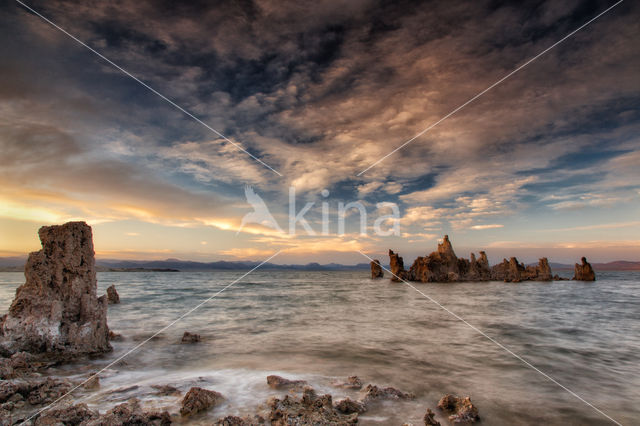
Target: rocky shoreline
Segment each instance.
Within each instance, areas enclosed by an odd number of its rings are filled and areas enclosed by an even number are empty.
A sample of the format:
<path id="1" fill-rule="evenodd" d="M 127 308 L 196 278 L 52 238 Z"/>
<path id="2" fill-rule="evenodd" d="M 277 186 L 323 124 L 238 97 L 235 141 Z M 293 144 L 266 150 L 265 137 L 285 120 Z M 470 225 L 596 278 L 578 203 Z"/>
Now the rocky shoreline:
<path id="1" fill-rule="evenodd" d="M 106 294 L 98 297 L 95 262 L 91 228 L 85 222 L 71 222 L 63 225 L 42 227 L 39 231 L 42 250 L 30 254 L 25 271 L 26 282 L 16 290 L 16 295 L 8 313 L 0 318 L 0 424 L 112 426 L 119 425 L 168 425 L 173 423 L 206 422 L 210 411 L 225 403 L 226 397 L 220 391 L 192 385 L 184 394 L 171 384 L 161 383 L 152 386 L 156 395 L 170 395 L 179 400 L 175 406 L 156 410 L 145 408 L 145 400 L 138 399 L 139 394 L 101 413 L 84 403 L 77 403 L 77 398 L 101 388 L 98 374 L 90 374 L 83 379 L 48 376 L 49 368 L 102 356 L 112 350 L 110 341 L 122 338 L 107 326 L 107 305 L 122 303 L 114 286 L 109 287 Z M 358 422 L 358 416 L 372 409 L 383 407 L 382 401 L 413 401 L 416 395 L 393 388 L 364 383 L 359 377 L 353 376 L 331 383 L 335 388 L 357 392 L 358 397 L 344 397 L 337 400 L 329 393 L 319 394 L 308 382 L 269 375 L 264 385 L 276 393 L 257 408 L 255 413 L 242 417 L 225 415 L 212 423 L 218 425 L 298 425 L 317 424 L 350 425 Z M 469 398 L 446 395 L 437 403 L 436 412 L 425 406 L 424 425 L 439 425 L 436 415 L 453 423 L 470 423 L 479 420 L 478 411 Z M 185 332 L 180 344 L 197 344 L 202 340 L 199 334 Z M 137 392 L 138 385 L 112 392 Z"/>
<path id="2" fill-rule="evenodd" d="M 447 234 L 445 235 L 442 243 L 438 244 L 437 250 L 426 256 L 416 258 L 409 270 L 405 270 L 403 258 L 393 251 L 389 249 L 389 261 L 391 276 L 391 281 L 439 282 L 490 281 L 499 281 L 510 282 L 566 280 L 557 275 L 553 275 L 547 257 L 540 258 L 538 264 L 526 266 L 513 257 L 490 267 L 486 252 L 480 251 L 478 257 L 472 252 L 469 259 L 457 258 Z M 576 263 L 573 280 L 588 281 L 596 281 L 595 272 L 584 256 L 580 265 Z M 370 263 L 372 279 L 382 278 L 384 274 L 379 260 L 374 260 Z"/>

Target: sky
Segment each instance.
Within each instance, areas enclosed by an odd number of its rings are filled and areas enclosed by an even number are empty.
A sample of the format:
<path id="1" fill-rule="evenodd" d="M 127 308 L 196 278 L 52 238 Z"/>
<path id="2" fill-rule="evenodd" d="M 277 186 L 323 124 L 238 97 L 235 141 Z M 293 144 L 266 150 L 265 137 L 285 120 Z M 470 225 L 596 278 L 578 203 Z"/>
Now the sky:
<path id="1" fill-rule="evenodd" d="M 39 248 L 38 227 L 82 219 L 92 225 L 98 259 L 262 260 L 283 249 L 273 263 L 367 263 L 358 250 L 385 260 L 389 247 L 409 260 L 433 251 L 439 238 L 448 233 L 459 256 L 485 249 L 492 264 L 513 255 L 530 262 L 544 255 L 557 262 L 574 262 L 585 254 L 591 261 L 640 260 L 640 4 L 626 0 L 379 163 L 373 164 L 615 3 L 611 1 L 336 1 L 247 1 L 189 2 L 125 0 L 115 2 L 35 0 L 24 3 L 135 77 L 138 82 L 15 1 L 2 2 L 0 17 L 0 256 L 20 256 Z M 295 235 L 257 224 L 239 225 L 252 208 L 245 198 L 246 185 L 263 199 L 280 227 L 288 232 L 289 188 L 295 188 L 297 213 L 307 201 L 314 203 L 305 217 L 316 236 L 297 226 Z M 383 236 L 371 232 L 374 221 L 390 211 L 376 206 L 384 202 L 399 206 L 399 235 Z M 367 210 L 367 235 L 360 234 L 357 210 L 349 209 L 344 235 L 337 234 L 338 204 L 359 201 Z M 322 235 L 322 202 L 328 206 L 329 233 Z"/>

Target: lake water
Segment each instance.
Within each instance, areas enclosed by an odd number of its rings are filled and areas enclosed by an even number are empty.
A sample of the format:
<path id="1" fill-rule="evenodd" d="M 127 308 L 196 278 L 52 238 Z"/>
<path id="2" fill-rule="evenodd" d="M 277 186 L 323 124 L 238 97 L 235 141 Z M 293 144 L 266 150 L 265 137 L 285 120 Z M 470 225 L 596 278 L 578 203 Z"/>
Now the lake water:
<path id="1" fill-rule="evenodd" d="M 335 397 L 357 394 L 331 387 L 331 381 L 358 374 L 365 382 L 393 386 L 418 396 L 411 402 L 386 402 L 361 416 L 361 424 L 381 425 L 420 424 L 427 407 L 434 409 L 443 393 L 470 395 L 486 425 L 548 424 L 552 425 L 612 424 L 609 420 L 406 285 L 368 278 L 368 272 L 255 271 L 104 373 L 99 390 L 77 392 L 75 398 L 103 411 L 135 395 L 148 406 L 167 407 L 172 413 L 179 409 L 179 396 L 155 397 L 151 385 L 172 384 L 184 392 L 194 385 L 220 391 L 228 401 L 192 422 L 202 424 L 229 414 L 252 414 L 269 396 L 280 394 L 267 387 L 265 378 L 269 373 L 307 381 L 321 392 L 331 392 Z M 419 289 L 621 423 L 640 424 L 640 272 L 600 272 L 596 283 L 562 281 L 558 282 L 413 284 Z M 121 305 L 109 305 L 109 327 L 126 338 L 121 342 L 113 342 L 114 352 L 101 358 L 51 370 L 51 374 L 79 378 L 99 369 L 243 274 L 237 271 L 186 273 L 98 273 L 100 295 L 113 283 L 121 296 Z M 22 273 L 0 273 L 0 311 L 6 312 L 17 286 L 24 282 Z M 184 330 L 202 334 L 202 343 L 186 345 L 178 343 Z"/>

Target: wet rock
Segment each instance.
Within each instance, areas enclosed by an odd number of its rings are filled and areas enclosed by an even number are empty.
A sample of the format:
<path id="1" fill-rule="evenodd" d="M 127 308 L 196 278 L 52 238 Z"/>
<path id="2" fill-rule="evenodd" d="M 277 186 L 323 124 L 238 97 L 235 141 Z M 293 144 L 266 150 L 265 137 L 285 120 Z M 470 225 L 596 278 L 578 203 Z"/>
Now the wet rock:
<path id="1" fill-rule="evenodd" d="M 254 415 L 253 417 L 245 416 L 247 417 L 227 416 L 217 420 L 213 425 L 220 426 L 248 426 L 265 425 L 265 419 L 258 415 Z"/>
<path id="2" fill-rule="evenodd" d="M 108 337 L 109 341 L 120 341 L 124 340 L 123 336 L 110 330 L 108 334 Z"/>
<path id="3" fill-rule="evenodd" d="M 107 288 L 107 299 L 109 304 L 118 304 L 120 303 L 120 299 L 119 295 L 116 290 L 115 285 L 111 285 L 111 286 Z"/>
<path id="4" fill-rule="evenodd" d="M 390 270 L 392 274 L 391 281 L 399 282 L 408 278 L 407 272 L 404 268 L 403 258 L 398 255 L 398 254 L 389 249 L 390 265 Z"/>
<path id="5" fill-rule="evenodd" d="M 32 405 L 39 405 L 52 402 L 56 400 L 70 391 L 72 387 L 70 382 L 62 379 L 46 378 L 31 378 L 29 379 L 7 380 L 0 382 L 0 403 L 8 401 L 25 400 Z"/>
<path id="6" fill-rule="evenodd" d="M 358 419 L 358 413 L 344 414 L 335 409 L 332 404 L 332 398 L 330 394 L 320 396 L 316 395 L 312 388 L 306 387 L 301 398 L 297 398 L 291 395 L 287 395 L 281 399 L 275 397 L 270 399 L 267 404 L 270 409 L 269 420 L 273 426 L 297 425 L 322 425 L 326 424 L 337 425 L 349 425 L 357 423 Z"/>
<path id="7" fill-rule="evenodd" d="M 170 385 L 152 385 L 151 387 L 155 389 L 156 390 L 155 395 L 162 396 L 173 396 L 180 395 L 181 393 L 178 388 L 175 387 Z"/>
<path id="8" fill-rule="evenodd" d="M 379 387 L 375 385 L 370 384 L 365 387 L 361 400 L 364 404 L 368 404 L 375 401 L 379 400 L 394 399 L 414 399 L 415 395 L 408 393 L 403 392 L 395 388 L 391 387 Z"/>
<path id="9" fill-rule="evenodd" d="M 588 263 L 586 257 L 581 257 L 581 264 L 575 264 L 573 280 L 588 281 L 596 281 L 595 273 L 590 263 Z"/>
<path id="10" fill-rule="evenodd" d="M 181 343 L 197 343 L 201 341 L 201 336 L 198 334 L 192 333 L 185 331 L 181 339 Z"/>
<path id="11" fill-rule="evenodd" d="M 34 426 L 45 426 L 72 425 L 74 426 L 84 424 L 99 417 L 98 413 L 89 409 L 86 404 L 78 404 L 56 409 L 55 407 L 45 411 L 35 419 Z"/>
<path id="12" fill-rule="evenodd" d="M 366 408 L 364 404 L 358 401 L 354 401 L 347 397 L 336 402 L 334 406 L 336 410 L 344 414 L 358 413 L 362 413 L 366 411 Z"/>
<path id="13" fill-rule="evenodd" d="M 336 381 L 332 382 L 332 386 L 347 389 L 354 389 L 358 390 L 362 388 L 363 384 L 362 380 L 357 376 L 349 376 L 344 382 L 342 381 Z"/>
<path id="14" fill-rule="evenodd" d="M 118 405 L 97 418 L 83 423 L 83 426 L 109 426 L 122 425 L 163 426 L 171 424 L 171 419 L 168 411 L 158 412 L 143 412 L 140 402 L 137 398 L 132 398 L 126 402 Z"/>
<path id="15" fill-rule="evenodd" d="M 100 382 L 99 377 L 97 374 L 93 374 L 88 377 L 87 376 L 86 382 L 82 385 L 84 389 L 91 390 L 99 389 L 100 387 Z"/>
<path id="16" fill-rule="evenodd" d="M 435 418 L 435 413 L 429 408 L 427 408 L 427 410 L 423 419 L 424 421 L 425 426 L 441 426 L 440 422 L 438 422 Z"/>
<path id="17" fill-rule="evenodd" d="M 26 282 L 17 289 L 15 298 L 7 314 L 0 321 L 0 351 L 5 355 L 25 351 L 33 354 L 44 353 L 61 353 L 67 358 L 84 354 L 102 353 L 112 350 L 108 341 L 107 302 L 105 296 L 98 298 L 96 294 L 97 289 L 94 254 L 91 229 L 85 222 L 70 222 L 60 226 L 47 226 L 40 228 L 39 235 L 43 249 L 30 254 L 25 267 Z"/>
<path id="18" fill-rule="evenodd" d="M 448 394 L 441 398 L 437 407 L 449 415 L 449 420 L 454 423 L 473 423 L 480 420 L 478 410 L 471 402 L 469 397 L 463 398 Z"/>
<path id="19" fill-rule="evenodd" d="M 267 376 L 267 385 L 274 389 L 282 389 L 300 387 L 307 385 L 307 382 L 303 380 L 291 380 L 275 375 L 271 375 Z"/>
<path id="20" fill-rule="evenodd" d="M 374 279 L 383 278 L 384 274 L 384 273 L 379 260 L 375 260 L 371 262 L 370 261 L 371 273 L 371 278 Z"/>
<path id="21" fill-rule="evenodd" d="M 17 377 L 23 376 L 35 371 L 38 367 L 43 365 L 43 363 L 38 361 L 34 356 L 26 352 L 19 352 L 14 354 L 9 358 L 0 358 L 0 379 L 6 380 Z"/>
<path id="22" fill-rule="evenodd" d="M 184 397 L 181 404 L 180 413 L 183 416 L 189 416 L 208 409 L 221 403 L 224 399 L 224 397 L 220 393 L 198 387 L 192 387 Z"/>

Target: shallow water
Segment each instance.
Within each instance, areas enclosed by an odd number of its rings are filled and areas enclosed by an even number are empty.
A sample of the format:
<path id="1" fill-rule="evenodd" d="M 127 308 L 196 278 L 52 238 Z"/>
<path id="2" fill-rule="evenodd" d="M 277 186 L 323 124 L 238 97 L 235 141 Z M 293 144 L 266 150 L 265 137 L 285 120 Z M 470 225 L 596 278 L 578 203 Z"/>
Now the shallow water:
<path id="1" fill-rule="evenodd" d="M 557 425 L 612 424 L 608 419 L 406 285 L 367 279 L 368 272 L 309 272 L 256 271 L 216 297 L 104 373 L 99 391 L 76 393 L 76 397 L 103 411 L 135 395 L 147 404 L 177 412 L 179 396 L 155 397 L 151 384 L 171 384 L 185 391 L 194 384 L 222 392 L 228 402 L 194 421 L 204 423 L 228 414 L 242 415 L 254 412 L 269 396 L 279 394 L 266 386 L 267 374 L 304 379 L 321 392 L 330 392 L 336 397 L 358 394 L 333 388 L 330 383 L 335 379 L 357 374 L 366 382 L 392 386 L 417 395 L 416 401 L 385 403 L 361 416 L 361 424 L 420 424 L 427 406 L 434 409 L 443 393 L 470 395 L 486 425 L 552 424 Z M 640 272 L 601 272 L 596 283 L 572 282 L 413 284 L 419 289 L 622 424 L 640 424 Z M 50 373 L 78 378 L 99 369 L 242 275 L 244 272 L 98 273 L 99 293 L 115 283 L 123 303 L 109 306 L 109 327 L 126 337 L 123 342 L 113 342 L 114 352 L 102 358 L 59 368 Z M 0 273 L 0 311 L 6 311 L 24 277 L 21 273 Z M 204 340 L 200 344 L 179 345 L 183 331 L 200 333 Z"/>

